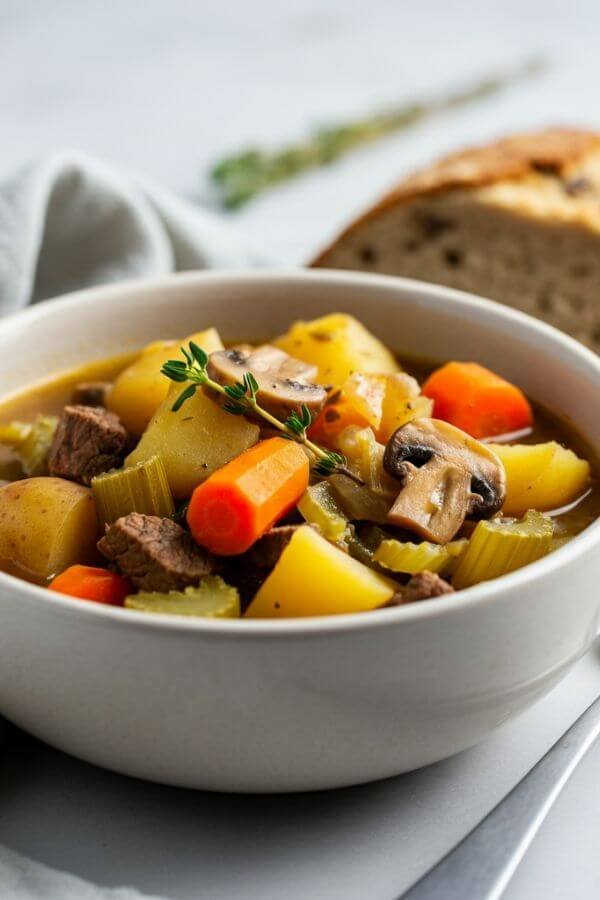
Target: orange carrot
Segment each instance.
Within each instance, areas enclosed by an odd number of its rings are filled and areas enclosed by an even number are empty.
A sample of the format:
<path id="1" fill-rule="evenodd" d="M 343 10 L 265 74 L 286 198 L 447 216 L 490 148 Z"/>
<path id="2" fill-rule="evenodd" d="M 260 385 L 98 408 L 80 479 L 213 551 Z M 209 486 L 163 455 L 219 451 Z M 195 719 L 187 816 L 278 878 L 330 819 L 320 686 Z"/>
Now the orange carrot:
<path id="1" fill-rule="evenodd" d="M 188 508 L 187 519 L 192 534 L 197 543 L 220 555 L 236 555 L 244 552 L 279 519 L 294 507 L 308 486 L 309 472 L 308 458 L 300 445 L 279 437 L 274 437 L 257 444 L 214 473 L 194 491 Z"/>
<path id="2" fill-rule="evenodd" d="M 433 417 L 447 421 L 476 438 L 490 437 L 515 431 L 528 427 L 533 423 L 532 409 L 524 394 L 519 388 L 477 363 L 461 362 L 449 362 L 433 373 L 422 388 L 423 394 L 434 400 Z"/>
<path id="3" fill-rule="evenodd" d="M 127 579 L 106 569 L 74 564 L 55 577 L 49 586 L 50 590 L 79 598 L 109 605 L 122 606 L 125 598 L 134 591 Z"/>

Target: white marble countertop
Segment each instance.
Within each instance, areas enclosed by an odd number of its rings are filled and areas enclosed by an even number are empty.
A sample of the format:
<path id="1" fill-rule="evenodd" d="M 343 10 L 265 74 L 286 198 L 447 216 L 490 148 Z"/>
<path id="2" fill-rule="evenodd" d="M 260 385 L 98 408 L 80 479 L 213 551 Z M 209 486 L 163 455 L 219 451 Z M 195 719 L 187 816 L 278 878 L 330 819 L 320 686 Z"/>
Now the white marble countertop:
<path id="1" fill-rule="evenodd" d="M 555 123 L 600 125 L 598 34 L 600 7 L 596 0 L 562 3 L 537 0 L 453 4 L 443 0 L 375 0 L 363 6 L 340 0 L 151 0 L 2 0 L 0 7 L 0 173 L 38 155 L 65 148 L 80 149 L 141 171 L 194 199 L 208 198 L 205 171 L 213 160 L 252 141 L 277 143 L 302 134 L 308 126 L 439 91 L 542 52 L 551 62 L 549 74 L 480 105 L 449 114 L 273 192 L 230 218 L 236 227 L 281 263 L 303 263 L 343 222 L 407 170 L 451 148 L 510 130 Z M 421 772 L 368 787 L 320 795 L 265 798 L 217 797 L 146 785 L 96 770 L 24 738 L 0 747 L 0 841 L 26 855 L 103 884 L 128 884 L 173 898 L 320 898 L 391 898 L 440 855 L 501 797 L 550 745 L 600 689 L 600 655 L 592 651 L 550 696 L 479 748 Z M 599 753 L 597 749 L 577 773 L 507 891 L 507 900 L 596 900 L 600 881 Z"/>

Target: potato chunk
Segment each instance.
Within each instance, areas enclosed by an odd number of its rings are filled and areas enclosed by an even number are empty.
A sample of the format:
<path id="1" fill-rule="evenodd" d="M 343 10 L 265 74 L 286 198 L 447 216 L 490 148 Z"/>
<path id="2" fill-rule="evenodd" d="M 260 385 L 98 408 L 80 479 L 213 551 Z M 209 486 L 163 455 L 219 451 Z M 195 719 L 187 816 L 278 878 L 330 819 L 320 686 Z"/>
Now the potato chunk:
<path id="1" fill-rule="evenodd" d="M 246 612 L 246 617 L 257 618 L 300 617 L 350 613 L 371 610 L 383 605 L 391 599 L 397 588 L 396 583 L 376 573 L 331 544 L 309 526 L 303 526 L 296 531 L 272 572 L 263 584 Z"/>
<path id="2" fill-rule="evenodd" d="M 162 458 L 171 490 L 176 499 L 187 499 L 196 487 L 210 475 L 257 442 L 259 435 L 259 427 L 242 416 L 236 416 L 227 412 L 215 402 L 201 388 L 176 412 L 172 412 L 172 405 L 185 387 L 181 384 L 174 384 L 149 424 L 138 445 L 126 460 L 126 465 L 131 466 L 157 455 Z"/>
<path id="3" fill-rule="evenodd" d="M 400 367 L 391 352 L 356 319 L 349 315 L 337 313 L 307 322 L 299 321 L 292 325 L 288 332 L 280 337 L 275 344 L 290 355 L 305 362 L 318 366 L 318 382 L 340 388 L 353 373 L 372 373 L 387 374 L 399 371 Z"/>
<path id="4" fill-rule="evenodd" d="M 78 484 L 58 478 L 36 477 L 15 482 L 0 488 L 0 567 L 42 583 L 75 563 L 87 563 L 95 560 L 98 528 L 94 501 L 90 490 Z"/>
<path id="5" fill-rule="evenodd" d="M 107 407 L 118 415 L 129 433 L 138 436 L 142 434 L 153 415 L 168 393 L 170 382 L 161 372 L 162 365 L 170 359 L 180 358 L 180 345 L 186 346 L 191 339 L 209 353 L 224 349 L 216 328 L 210 328 L 204 331 L 194 334 L 182 341 L 157 341 L 150 344 L 142 351 L 140 356 L 118 376 L 107 398 Z"/>
<path id="6" fill-rule="evenodd" d="M 590 464 L 554 441 L 535 445 L 489 444 L 490 447 L 502 461 L 506 470 L 507 492 L 502 511 L 507 515 L 519 516 L 531 509 L 546 511 L 557 509 L 577 499 L 588 487 L 590 476 Z"/>
<path id="7" fill-rule="evenodd" d="M 377 438 L 381 443 L 386 444 L 396 430 L 415 418 L 426 418 L 431 417 L 433 410 L 433 401 L 421 394 L 418 382 L 410 376 L 404 373 L 386 378 L 386 391 L 383 404 L 381 421 L 377 430 Z"/>

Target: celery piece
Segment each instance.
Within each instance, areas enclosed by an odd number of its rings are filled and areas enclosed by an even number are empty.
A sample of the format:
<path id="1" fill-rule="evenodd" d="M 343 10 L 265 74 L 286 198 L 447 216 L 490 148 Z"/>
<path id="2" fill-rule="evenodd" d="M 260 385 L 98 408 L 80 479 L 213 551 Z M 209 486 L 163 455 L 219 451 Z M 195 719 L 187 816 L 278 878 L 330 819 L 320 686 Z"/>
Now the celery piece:
<path id="1" fill-rule="evenodd" d="M 0 443 L 1 443 L 16 449 L 20 446 L 30 433 L 32 425 L 27 424 L 16 420 L 0 426 Z"/>
<path id="2" fill-rule="evenodd" d="M 298 504 L 298 510 L 309 524 L 317 526 L 323 536 L 333 542 L 343 541 L 347 535 L 348 521 L 337 502 L 328 482 L 323 481 L 309 487 Z"/>
<path id="3" fill-rule="evenodd" d="M 350 524 L 350 536 L 348 542 L 348 547 L 350 555 L 367 565 L 374 567 L 373 561 L 374 553 L 382 542 L 390 538 L 389 532 L 375 524 L 362 522 L 357 525 Z"/>
<path id="4" fill-rule="evenodd" d="M 20 461 L 24 474 L 30 477 L 48 475 L 48 459 L 58 421 L 56 416 L 38 415 L 32 424 L 26 424 L 19 421 L 14 421 L 6 425 L 0 426 L 0 442 L 13 448 Z"/>
<path id="5" fill-rule="evenodd" d="M 410 542 L 403 542 L 396 540 L 384 540 L 375 551 L 374 561 L 395 572 L 400 572 L 414 575 L 427 570 L 432 572 L 446 575 L 450 573 L 468 544 L 467 540 L 463 539 L 440 545 L 424 542 L 418 544 Z"/>
<path id="6" fill-rule="evenodd" d="M 454 588 L 461 589 L 478 583 L 496 578 L 520 568 L 546 555 L 552 548 L 553 523 L 550 517 L 531 509 L 520 521 L 512 522 L 490 521 L 480 521 L 476 527 L 460 560 L 452 579 Z"/>
<path id="7" fill-rule="evenodd" d="M 33 422 L 27 434 L 19 445 L 16 450 L 21 462 L 25 474 L 30 477 L 48 475 L 48 459 L 59 419 L 54 416 L 39 415 Z"/>
<path id="8" fill-rule="evenodd" d="M 374 567 L 373 560 L 373 549 L 358 535 L 354 524 L 349 524 L 349 534 L 347 542 L 348 551 L 349 555 L 361 562 L 368 567 Z"/>
<path id="9" fill-rule="evenodd" d="M 188 587 L 184 591 L 158 592 L 142 592 L 125 598 L 125 607 L 143 612 L 210 618 L 239 618 L 241 614 L 239 594 L 237 590 L 227 584 L 219 576 L 208 576 L 203 579 L 198 587 Z"/>
<path id="10" fill-rule="evenodd" d="M 377 549 L 382 542 L 390 539 L 389 533 L 379 526 L 372 523 L 349 524 L 349 536 L 347 542 L 349 555 L 383 575 L 390 576 L 390 570 L 375 561 L 374 557 Z"/>
<path id="11" fill-rule="evenodd" d="M 122 516 L 135 512 L 169 518 L 174 512 L 174 504 L 162 459 L 156 455 L 131 467 L 104 473 L 92 479 L 91 485 L 101 526 L 112 523 Z"/>
<path id="12" fill-rule="evenodd" d="M 335 474 L 329 477 L 328 482 L 332 489 L 334 497 L 347 518 L 352 521 L 368 521 L 383 524 L 389 523 L 387 517 L 392 501 L 388 498 L 365 485 L 358 484 L 344 474 Z"/>

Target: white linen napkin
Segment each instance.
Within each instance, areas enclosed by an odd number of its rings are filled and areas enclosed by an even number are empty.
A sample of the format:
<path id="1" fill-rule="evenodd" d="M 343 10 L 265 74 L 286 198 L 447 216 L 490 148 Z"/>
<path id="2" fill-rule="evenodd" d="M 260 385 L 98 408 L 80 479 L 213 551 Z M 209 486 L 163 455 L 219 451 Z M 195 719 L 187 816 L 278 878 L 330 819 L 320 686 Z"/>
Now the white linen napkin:
<path id="1" fill-rule="evenodd" d="M 151 182 L 86 156 L 64 153 L 33 163 L 0 181 L 0 316 L 34 303 L 76 289 L 129 278 L 158 276 L 182 269 L 247 267 L 266 263 L 267 259 L 245 244 L 234 231 L 209 212 L 190 205 Z M 12 900 L 134 900 L 143 896 L 136 890 L 100 888 L 27 859 L 0 846 L 0 896 Z M 0 720 L 0 758 L 2 751 L 2 724 Z"/>
<path id="2" fill-rule="evenodd" d="M 233 230 L 211 213 L 190 205 L 150 181 L 81 154 L 58 154 L 29 165 L 0 181 L 0 315 L 15 311 L 27 305 L 69 291 L 108 282 L 143 276 L 150 277 L 186 269 L 247 267 L 266 263 L 267 259 L 245 244 Z"/>

